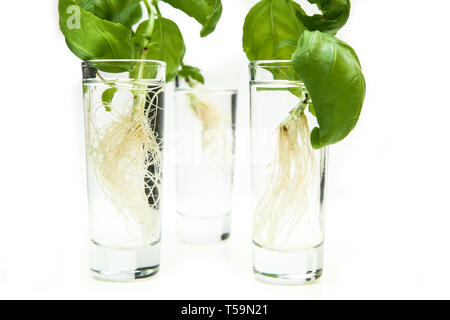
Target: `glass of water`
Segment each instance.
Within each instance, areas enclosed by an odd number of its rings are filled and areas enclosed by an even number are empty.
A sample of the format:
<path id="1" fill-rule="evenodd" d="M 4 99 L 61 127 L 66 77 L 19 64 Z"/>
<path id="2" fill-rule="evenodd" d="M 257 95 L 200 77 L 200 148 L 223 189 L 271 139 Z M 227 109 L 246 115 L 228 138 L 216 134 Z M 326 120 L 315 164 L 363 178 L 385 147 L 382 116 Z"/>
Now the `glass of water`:
<path id="1" fill-rule="evenodd" d="M 176 197 L 177 219 L 177 234 L 179 239 L 186 242 L 215 242 L 225 240 L 230 236 L 234 162 L 236 112 L 238 75 L 226 73 L 203 73 L 205 80 L 204 84 L 178 78 L 176 85 L 176 106 L 175 113 L 176 141 Z"/>
<path id="2" fill-rule="evenodd" d="M 257 278 L 265 282 L 280 284 L 300 284 L 315 280 L 321 276 L 323 267 L 324 218 L 324 200 L 327 154 L 327 147 L 316 151 L 312 148 L 310 140 L 311 131 L 317 124 L 307 92 L 302 82 L 298 80 L 290 61 L 259 61 L 250 63 L 251 115 L 252 190 L 254 211 L 253 236 L 253 269 Z"/>

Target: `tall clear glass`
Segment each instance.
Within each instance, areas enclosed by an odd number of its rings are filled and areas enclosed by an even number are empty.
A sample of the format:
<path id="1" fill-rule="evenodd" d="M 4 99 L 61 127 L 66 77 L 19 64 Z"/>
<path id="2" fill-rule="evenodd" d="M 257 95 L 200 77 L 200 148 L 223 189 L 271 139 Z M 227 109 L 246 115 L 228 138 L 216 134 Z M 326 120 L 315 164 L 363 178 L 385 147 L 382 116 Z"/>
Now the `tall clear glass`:
<path id="1" fill-rule="evenodd" d="M 234 161 L 234 134 L 236 117 L 238 75 L 226 73 L 203 73 L 205 80 L 205 84 L 187 83 L 181 79 L 177 79 L 176 88 L 176 111 L 175 122 L 177 138 L 176 165 L 176 183 L 177 233 L 180 240 L 187 242 L 214 242 L 227 239 L 230 235 Z"/>
<path id="2" fill-rule="evenodd" d="M 90 228 L 91 269 L 95 278 L 112 281 L 126 281 L 150 277 L 158 272 L 160 263 L 160 211 L 162 179 L 162 160 L 164 105 L 165 63 L 159 61 L 137 60 L 103 60 L 82 62 L 84 100 Z"/>
<path id="3" fill-rule="evenodd" d="M 298 81 L 290 61 L 258 61 L 250 63 L 251 117 L 252 192 L 254 207 L 253 242 L 253 267 L 256 278 L 265 282 L 280 284 L 300 284 L 316 280 L 322 275 L 324 239 L 324 202 L 327 155 L 328 149 L 314 150 L 311 145 L 310 138 L 311 131 L 317 124 L 307 92 L 302 82 Z"/>

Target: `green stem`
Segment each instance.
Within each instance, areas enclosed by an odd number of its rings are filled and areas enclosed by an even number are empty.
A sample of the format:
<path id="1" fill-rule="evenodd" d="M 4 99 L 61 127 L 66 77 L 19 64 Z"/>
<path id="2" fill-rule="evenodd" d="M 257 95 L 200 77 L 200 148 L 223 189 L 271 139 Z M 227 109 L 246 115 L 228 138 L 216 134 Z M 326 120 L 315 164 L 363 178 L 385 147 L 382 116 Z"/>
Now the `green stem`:
<path id="1" fill-rule="evenodd" d="M 146 57 L 149 49 L 150 42 L 152 42 L 147 39 L 150 39 L 154 29 L 155 23 L 155 13 L 154 11 L 147 0 L 143 0 L 144 4 L 147 9 L 149 16 L 149 22 L 145 31 L 144 36 L 144 42 L 143 49 L 141 55 L 141 60 L 145 60 Z M 140 67 L 137 80 L 141 80 L 143 76 L 145 64 L 143 62 Z"/>
<path id="2" fill-rule="evenodd" d="M 308 105 L 309 101 L 308 95 L 306 94 L 304 98 L 295 108 L 291 110 L 290 114 L 287 118 L 282 121 L 280 126 L 283 127 L 287 125 L 288 123 L 294 119 L 299 117 L 304 111 Z"/>
<path id="3" fill-rule="evenodd" d="M 186 77 L 185 80 L 191 89 L 193 89 L 197 84 L 188 77 Z"/>
<path id="4" fill-rule="evenodd" d="M 161 13 L 160 8 L 159 10 L 158 0 L 152 0 L 152 3 L 153 5 L 156 10 L 157 15 L 160 17 L 162 16 Z"/>

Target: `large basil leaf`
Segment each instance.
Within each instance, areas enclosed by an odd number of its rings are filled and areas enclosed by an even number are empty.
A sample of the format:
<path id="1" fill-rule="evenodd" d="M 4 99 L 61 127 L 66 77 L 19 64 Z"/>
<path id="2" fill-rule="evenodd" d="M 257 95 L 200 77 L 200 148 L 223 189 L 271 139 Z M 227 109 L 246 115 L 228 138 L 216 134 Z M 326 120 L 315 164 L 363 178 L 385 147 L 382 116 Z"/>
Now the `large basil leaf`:
<path id="1" fill-rule="evenodd" d="M 280 43 L 286 40 L 297 40 L 305 29 L 303 25 L 295 15 L 296 10 L 301 10 L 300 6 L 292 0 L 262 0 L 252 8 L 246 18 L 244 26 L 243 47 L 250 61 L 278 59 L 283 60 L 289 60 L 296 47 L 284 46 L 280 47 Z"/>
<path id="2" fill-rule="evenodd" d="M 175 8 L 180 10 L 184 12 L 198 21 L 203 27 L 200 33 L 203 38 L 208 35 L 214 31 L 218 22 L 220 19 L 223 9 L 222 5 L 221 0 L 162 0 Z"/>
<path id="3" fill-rule="evenodd" d="M 142 17 L 142 13 L 141 0 L 81 0 L 81 7 L 87 11 L 91 12 L 100 18 L 122 24 L 123 25 L 130 29 L 134 25 L 139 22 Z"/>
<path id="4" fill-rule="evenodd" d="M 167 64 L 166 81 L 169 82 L 177 75 L 177 72 L 180 67 L 183 60 L 186 48 L 182 35 L 177 25 L 171 20 L 163 18 L 157 18 L 154 27 L 150 40 L 149 49 L 144 59 L 165 61 Z M 145 42 L 141 40 L 147 38 L 145 32 L 149 23 L 148 20 L 141 23 L 136 31 L 134 38 L 135 43 L 138 47 L 140 52 L 145 48 L 139 47 Z M 137 58 L 141 58 L 139 51 L 137 57 Z"/>
<path id="5" fill-rule="evenodd" d="M 331 35 L 317 31 L 305 31 L 299 40 L 297 48 L 292 58 L 294 68 L 305 85 L 309 93 L 313 103 L 318 122 L 320 128 L 314 128 L 311 134 L 311 140 L 313 147 L 317 149 L 329 145 L 339 142 L 347 136 L 355 126 L 359 118 L 365 96 L 366 85 L 359 61 L 353 49 L 347 44 Z"/>
<path id="6" fill-rule="evenodd" d="M 102 59 L 126 59 L 133 58 L 135 48 L 132 39 L 132 31 L 120 24 L 104 20 L 87 11 L 80 7 L 80 1 L 66 0 L 59 0 L 59 4 L 60 28 L 66 39 L 67 44 L 73 53 L 83 60 Z"/>
<path id="7" fill-rule="evenodd" d="M 318 8 L 322 11 L 323 15 L 318 14 L 311 16 L 309 16 L 301 9 L 295 13 L 300 20 L 311 32 L 316 30 L 328 33 L 333 35 L 346 24 L 350 14 L 350 0 L 308 0 L 309 3 L 317 4 Z"/>
<path id="8" fill-rule="evenodd" d="M 94 13 L 95 2 L 98 0 L 80 0 L 80 6 L 85 10 Z"/>

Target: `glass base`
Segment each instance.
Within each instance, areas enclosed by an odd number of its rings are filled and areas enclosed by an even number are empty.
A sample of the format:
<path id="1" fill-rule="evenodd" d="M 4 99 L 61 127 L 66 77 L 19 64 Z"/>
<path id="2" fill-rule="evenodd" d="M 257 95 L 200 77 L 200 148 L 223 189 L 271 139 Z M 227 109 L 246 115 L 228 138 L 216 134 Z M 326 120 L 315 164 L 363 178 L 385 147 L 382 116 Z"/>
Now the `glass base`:
<path id="1" fill-rule="evenodd" d="M 224 215 L 224 216 L 208 218 L 202 218 L 190 217 L 177 211 L 177 234 L 180 241 L 192 243 L 208 243 L 224 241 L 229 238 L 231 226 L 231 214 Z"/>
<path id="2" fill-rule="evenodd" d="M 266 283 L 284 285 L 297 285 L 310 283 L 316 281 L 321 277 L 323 268 L 323 244 L 310 249 L 302 250 L 297 250 L 281 251 L 268 249 L 260 246 L 254 242 L 253 247 L 253 268 L 256 278 L 261 281 Z"/>
<path id="3" fill-rule="evenodd" d="M 145 248 L 133 249 L 120 249 L 105 247 L 94 242 L 91 242 L 91 270 L 94 278 L 105 281 L 122 282 L 148 278 L 158 273 L 160 261 L 160 243 L 155 244 Z"/>

